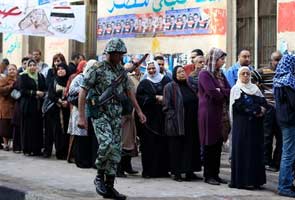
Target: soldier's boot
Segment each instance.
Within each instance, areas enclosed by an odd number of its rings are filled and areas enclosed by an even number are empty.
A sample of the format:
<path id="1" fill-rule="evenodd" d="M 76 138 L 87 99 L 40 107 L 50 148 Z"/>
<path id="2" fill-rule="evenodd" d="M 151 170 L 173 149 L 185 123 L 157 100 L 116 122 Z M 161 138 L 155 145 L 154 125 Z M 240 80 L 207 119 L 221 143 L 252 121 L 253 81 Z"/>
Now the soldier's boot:
<path id="1" fill-rule="evenodd" d="M 94 184 L 96 189 L 96 191 L 98 194 L 103 196 L 107 194 L 107 190 L 105 184 L 105 175 L 103 171 L 99 171 L 97 175 L 94 180 Z"/>
<path id="2" fill-rule="evenodd" d="M 106 198 L 120 200 L 125 200 L 127 197 L 125 195 L 121 194 L 114 188 L 114 184 L 115 176 L 106 176 L 106 183 L 105 181 L 107 193 L 102 197 Z"/>

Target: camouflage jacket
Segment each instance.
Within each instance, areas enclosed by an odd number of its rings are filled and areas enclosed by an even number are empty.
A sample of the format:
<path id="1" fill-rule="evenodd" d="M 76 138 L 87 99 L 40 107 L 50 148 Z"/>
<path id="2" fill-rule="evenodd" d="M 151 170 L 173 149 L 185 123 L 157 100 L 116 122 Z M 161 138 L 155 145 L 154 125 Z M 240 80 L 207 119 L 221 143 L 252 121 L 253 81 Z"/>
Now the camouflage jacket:
<path id="1" fill-rule="evenodd" d="M 87 101 L 87 112 L 89 117 L 96 118 L 105 117 L 112 118 L 121 117 L 122 107 L 121 103 L 118 99 L 113 99 L 101 106 L 96 105 L 99 97 L 112 83 L 124 70 L 124 69 L 121 65 L 117 65 L 115 69 L 108 61 L 97 62 L 91 67 L 86 71 L 83 82 L 81 87 L 88 90 Z M 118 94 L 122 94 L 126 90 L 131 90 L 131 86 L 126 75 L 126 78 L 117 86 L 116 91 Z"/>

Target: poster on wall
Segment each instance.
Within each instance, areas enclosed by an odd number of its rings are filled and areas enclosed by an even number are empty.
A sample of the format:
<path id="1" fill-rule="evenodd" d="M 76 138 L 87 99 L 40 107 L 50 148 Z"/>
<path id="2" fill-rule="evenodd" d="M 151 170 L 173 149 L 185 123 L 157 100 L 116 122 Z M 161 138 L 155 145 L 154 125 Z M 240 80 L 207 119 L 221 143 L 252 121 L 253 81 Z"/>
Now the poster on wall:
<path id="1" fill-rule="evenodd" d="M 212 47 L 216 47 L 226 50 L 227 2 L 226 0 L 162 0 L 109 0 L 107 1 L 97 1 L 97 50 L 98 54 L 102 54 L 105 46 L 109 38 L 116 37 L 123 38 L 128 48 L 128 53 L 136 55 L 145 52 L 153 54 L 159 53 L 173 55 L 191 52 L 195 48 L 200 48 L 206 52 Z M 171 63 L 172 59 L 176 61 L 181 59 L 175 59 L 170 56 L 166 59 Z"/>
<path id="2" fill-rule="evenodd" d="M 47 4 L 43 6 L 26 7 L 25 5 L 0 4 L 0 32 L 7 33 L 14 33 L 26 35 L 43 36 L 49 36 L 69 39 L 73 39 L 81 42 L 85 42 L 85 6 L 80 6 L 60 5 L 52 3 L 53 4 Z"/>
<path id="3" fill-rule="evenodd" d="M 113 37 L 121 37 L 126 38 L 141 37 L 170 36 L 213 34 L 225 34 L 226 29 L 225 25 L 226 21 L 226 11 L 223 9 L 203 9 L 199 7 L 197 8 L 192 8 L 175 10 L 171 10 L 164 12 L 154 13 L 121 15 L 98 19 L 97 34 L 97 40 L 104 40 Z"/>

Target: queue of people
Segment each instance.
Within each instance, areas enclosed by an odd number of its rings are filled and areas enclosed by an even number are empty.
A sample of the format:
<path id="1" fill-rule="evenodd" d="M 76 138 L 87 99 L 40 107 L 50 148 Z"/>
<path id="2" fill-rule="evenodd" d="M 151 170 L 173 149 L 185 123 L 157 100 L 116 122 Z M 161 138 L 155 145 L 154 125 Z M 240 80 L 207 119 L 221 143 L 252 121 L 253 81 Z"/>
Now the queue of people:
<path id="1" fill-rule="evenodd" d="M 94 70 L 108 70 L 109 63 L 103 65 L 95 60 L 86 61 L 82 55 L 77 54 L 73 55 L 70 68 L 67 64 L 65 57 L 60 53 L 53 57 L 51 68 L 40 60 L 41 51 L 35 50 L 32 57 L 23 58 L 21 69 L 10 63 L 1 69 L 0 88 L 0 134 L 4 150 L 9 151 L 11 137 L 13 142 L 13 151 L 28 156 L 36 156 L 51 157 L 54 143 L 56 159 L 75 162 L 78 167 L 85 168 L 96 167 L 99 173 L 94 181 L 98 194 L 108 195 L 107 189 L 102 185 L 106 175 L 114 196 L 121 196 L 113 191 L 114 175 L 126 177 L 125 172 L 129 174 L 138 174 L 131 166 L 131 158 L 141 153 L 142 169 L 142 178 L 171 177 L 176 181 L 202 180 L 211 185 L 227 184 L 229 182 L 219 177 L 222 147 L 228 140 L 230 145 L 231 179 L 228 187 L 243 189 L 260 189 L 266 182 L 265 170 L 276 171 L 280 170 L 279 185 L 279 195 L 295 197 L 293 186 L 294 145 L 295 87 L 294 77 L 295 59 L 293 55 L 281 55 L 278 51 L 271 55 L 272 67 L 255 70 L 250 64 L 250 51 L 241 50 L 237 63 L 229 68 L 224 68 L 227 53 L 217 48 L 212 48 L 205 57 L 200 48 L 191 52 L 192 64 L 187 66 L 175 66 L 172 73 L 164 68 L 164 57 L 160 55 L 146 62 L 146 71 L 142 75 L 138 69 L 128 74 L 122 88 L 122 97 L 111 102 L 115 109 L 107 111 L 99 109 L 99 113 L 94 114 L 88 101 L 83 101 L 84 109 L 80 109 L 81 102 L 78 97 L 82 90 L 86 100 L 86 92 L 95 84 L 101 84 L 100 80 L 111 81 L 106 77 L 92 77 Z M 109 147 L 102 145 L 107 142 L 112 138 L 111 144 L 116 152 L 110 155 L 107 151 Z M 273 156 L 273 137 L 276 137 L 276 148 Z M 201 172 L 203 166 L 203 178 L 196 175 L 195 172 Z M 84 128 L 79 125 L 81 116 L 83 116 Z M 106 156 L 110 156 L 107 164 L 102 159 Z M 113 127 L 112 135 L 105 134 Z M 129 62 L 124 68 L 132 66 Z M 274 88 L 274 95 L 270 91 Z M 113 55 L 112 50 L 108 54 Z"/>

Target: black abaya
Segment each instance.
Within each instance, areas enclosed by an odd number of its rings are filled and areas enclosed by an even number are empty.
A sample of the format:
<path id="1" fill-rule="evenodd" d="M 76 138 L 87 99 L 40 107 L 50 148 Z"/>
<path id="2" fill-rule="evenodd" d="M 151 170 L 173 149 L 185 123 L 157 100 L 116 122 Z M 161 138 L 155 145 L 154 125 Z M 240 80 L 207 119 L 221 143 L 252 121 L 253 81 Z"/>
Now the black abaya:
<path id="1" fill-rule="evenodd" d="M 140 138 L 140 148 L 142 155 L 142 163 L 143 171 L 142 173 L 143 177 L 164 177 L 168 176 L 168 143 L 167 136 L 164 136 L 164 114 L 162 110 L 162 105 L 156 102 L 156 95 L 163 95 L 163 87 L 171 80 L 165 76 L 162 81 L 156 84 L 146 79 L 140 82 L 139 87 L 138 85 L 136 96 L 139 104 L 143 112 L 147 118 L 147 122 L 146 126 L 137 123 L 137 128 Z"/>
<path id="2" fill-rule="evenodd" d="M 36 91 L 45 91 L 45 78 L 40 73 L 38 76 L 38 84 L 26 74 L 22 74 L 20 77 L 20 85 L 21 97 L 20 101 L 21 121 L 20 125 L 21 129 L 21 133 L 22 149 L 24 154 L 30 154 L 39 155 L 43 146 L 43 124 L 41 107 L 42 105 L 42 98 L 36 98 Z"/>
<path id="3" fill-rule="evenodd" d="M 184 118 L 185 136 L 175 136 L 169 137 L 170 164 L 171 173 L 174 174 L 187 173 L 191 173 L 195 171 L 201 171 L 200 151 L 200 147 L 198 131 L 198 120 L 197 116 L 198 110 L 198 102 L 196 94 L 189 88 L 187 84 L 179 84 L 180 90 L 181 91 L 184 108 Z"/>
<path id="4" fill-rule="evenodd" d="M 266 178 L 264 162 L 263 133 L 263 117 L 258 117 L 253 113 L 258 113 L 261 111 L 260 106 L 267 107 L 265 99 L 257 96 L 248 95 L 244 93 L 242 93 L 240 98 L 236 100 L 233 106 L 233 120 L 232 143 L 232 151 L 231 174 L 231 186 L 237 188 L 242 188 L 252 186 L 256 187 L 262 185 L 266 183 Z"/>

